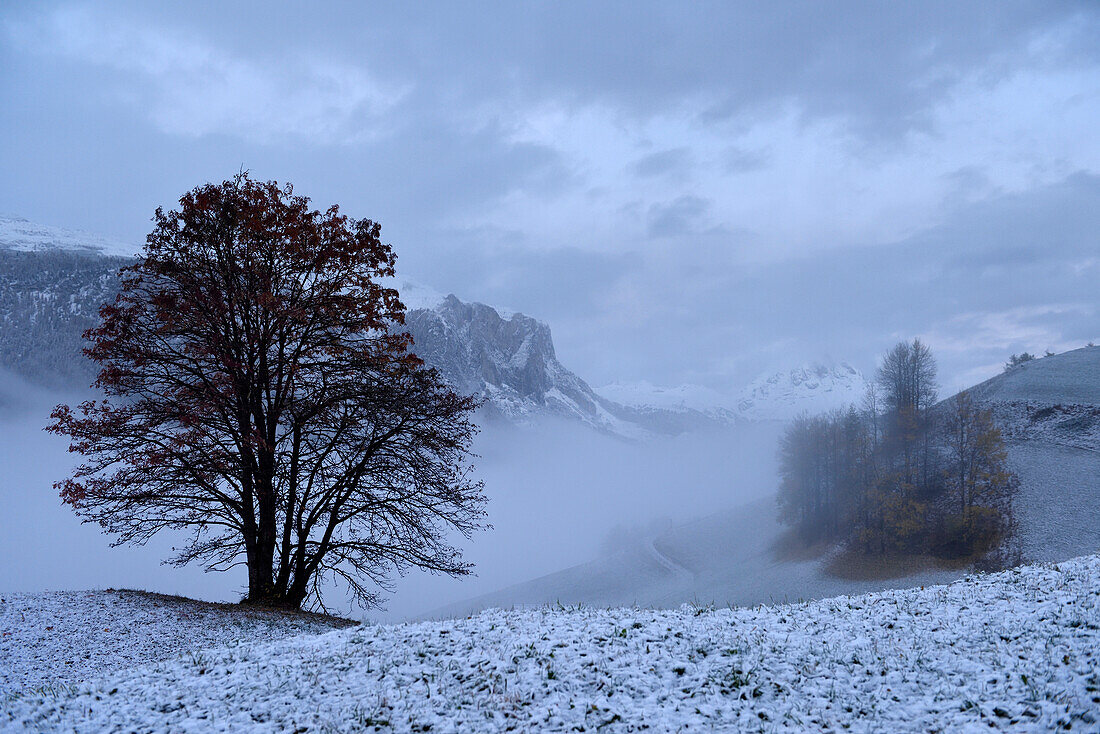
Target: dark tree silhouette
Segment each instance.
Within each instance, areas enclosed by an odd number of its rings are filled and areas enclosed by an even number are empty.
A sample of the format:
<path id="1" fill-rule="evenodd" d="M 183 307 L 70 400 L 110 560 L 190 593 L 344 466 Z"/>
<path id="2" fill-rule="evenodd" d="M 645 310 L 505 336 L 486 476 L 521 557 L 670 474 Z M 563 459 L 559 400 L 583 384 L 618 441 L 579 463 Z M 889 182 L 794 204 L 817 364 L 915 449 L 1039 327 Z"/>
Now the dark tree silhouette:
<path id="1" fill-rule="evenodd" d="M 107 398 L 55 409 L 49 431 L 71 437 L 70 450 L 84 456 L 72 477 L 56 484 L 63 499 L 83 518 L 118 536 L 115 543 L 142 543 L 164 529 L 187 531 L 188 541 L 171 562 L 200 562 L 215 570 L 246 564 L 249 603 L 297 608 L 310 596 L 318 602 L 323 581 L 344 581 L 362 604 L 377 604 L 379 591 L 412 566 L 456 576 L 470 571 L 447 537 L 455 532 L 467 536 L 484 525 L 484 497 L 468 463 L 476 400 L 455 394 L 409 350 L 411 338 L 403 332 L 404 308 L 396 291 L 382 286 L 379 279 L 394 274 L 395 254 L 381 241 L 379 224 L 343 217 L 335 206 L 320 214 L 288 186 L 257 182 L 242 173 L 230 181 L 198 187 L 181 198 L 179 211 L 157 211 L 142 259 L 121 271 L 121 293 L 100 311 L 101 323 L 86 332 L 86 354 L 102 368 L 96 383 Z"/>

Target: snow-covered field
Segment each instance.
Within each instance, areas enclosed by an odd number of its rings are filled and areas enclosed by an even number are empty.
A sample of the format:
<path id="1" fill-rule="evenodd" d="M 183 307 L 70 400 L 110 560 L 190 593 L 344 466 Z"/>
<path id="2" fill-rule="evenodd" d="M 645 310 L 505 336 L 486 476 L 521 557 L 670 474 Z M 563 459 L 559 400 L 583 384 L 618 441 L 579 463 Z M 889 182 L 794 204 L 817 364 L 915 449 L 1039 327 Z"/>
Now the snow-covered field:
<path id="1" fill-rule="evenodd" d="M 31 690 L 63 690 L 75 684 L 118 670 L 128 669 L 245 641 L 271 641 L 304 634 L 317 634 L 348 625 L 345 621 L 319 615 L 293 614 L 202 602 L 165 595 L 125 590 L 30 593 L 26 594 L 0 594 L 0 709 L 10 697 Z"/>
<path id="2" fill-rule="evenodd" d="M 1100 557 L 1090 556 L 1059 564 L 1026 567 L 988 576 L 969 577 L 951 585 L 837 598 L 803 604 L 728 610 L 686 607 L 673 611 L 581 608 L 486 612 L 471 618 L 390 626 L 373 626 L 189 654 L 138 668 L 123 669 L 72 689 L 25 691 L 3 701 L 0 727 L 12 730 L 143 731 L 335 731 L 385 729 L 404 731 L 551 731 L 724 730 L 985 731 L 991 728 L 1097 730 L 1100 726 Z"/>

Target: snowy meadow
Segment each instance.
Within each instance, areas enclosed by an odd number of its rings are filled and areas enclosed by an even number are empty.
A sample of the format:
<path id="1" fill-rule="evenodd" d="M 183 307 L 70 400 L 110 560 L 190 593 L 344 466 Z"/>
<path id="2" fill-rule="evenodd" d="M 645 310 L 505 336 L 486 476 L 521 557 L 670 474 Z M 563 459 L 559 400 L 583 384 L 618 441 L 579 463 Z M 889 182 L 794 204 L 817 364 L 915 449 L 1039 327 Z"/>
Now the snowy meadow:
<path id="1" fill-rule="evenodd" d="M 1100 718 L 1100 557 L 1089 556 L 1058 564 L 1022 567 L 991 575 L 969 576 L 951 585 L 842 597 L 808 603 L 740 609 L 683 606 L 677 610 L 557 608 L 488 611 L 469 618 L 396 625 L 376 625 L 262 642 L 244 636 L 221 648 L 193 649 L 146 666 L 128 667 L 69 686 L 48 686 L 50 671 L 4 692 L 0 728 L 12 731 L 559 731 L 720 730 L 743 731 L 875 731 L 1096 730 Z M 19 607 L 40 605 L 42 596 L 8 599 L 3 612 L 2 668 L 20 664 L 41 645 L 65 645 L 28 627 L 44 619 L 23 622 Z"/>

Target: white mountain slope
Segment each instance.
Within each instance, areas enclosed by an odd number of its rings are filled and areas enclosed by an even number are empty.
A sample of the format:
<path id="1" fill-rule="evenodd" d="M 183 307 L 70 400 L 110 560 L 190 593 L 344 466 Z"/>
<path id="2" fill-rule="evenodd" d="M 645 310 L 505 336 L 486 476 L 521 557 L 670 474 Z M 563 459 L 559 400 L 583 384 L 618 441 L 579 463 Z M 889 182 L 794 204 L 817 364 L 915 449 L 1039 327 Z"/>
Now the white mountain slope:
<path id="1" fill-rule="evenodd" d="M 577 420 L 597 430 L 636 440 L 655 435 L 671 435 L 728 423 L 731 416 L 717 411 L 705 411 L 683 406 L 621 403 L 593 389 L 557 359 L 549 326 L 544 322 L 520 313 L 475 302 L 463 302 L 452 294 L 445 296 L 431 289 L 404 280 L 395 284 L 407 306 L 406 326 L 414 339 L 413 351 L 442 374 L 458 391 L 485 397 L 487 414 L 521 424 L 546 416 Z"/>
<path id="2" fill-rule="evenodd" d="M 415 351 L 460 390 L 486 397 L 486 413 L 522 424 L 544 415 L 577 420 L 597 430 L 633 439 L 729 425 L 742 419 L 783 419 L 800 411 L 831 407 L 858 393 L 859 374 L 846 368 L 807 367 L 758 380 L 743 397 L 731 400 L 703 387 L 660 388 L 644 383 L 611 385 L 596 391 L 557 360 L 548 324 L 520 313 L 479 303 L 467 303 L 408 280 L 395 278 L 387 284 L 398 289 L 408 309 L 408 327 L 416 340 Z M 92 366 L 80 358 L 81 332 L 92 324 L 100 304 L 112 295 L 120 261 L 104 257 L 133 255 L 139 248 L 89 233 L 42 225 L 17 217 L 0 217 L 0 315 L 5 327 L 0 337 L 0 364 L 35 380 L 55 385 L 69 381 L 87 384 Z M 35 345 L 50 345 L 46 353 L 36 354 Z"/>
<path id="3" fill-rule="evenodd" d="M 140 246 L 87 232 L 40 224 L 18 217 L 0 215 L 0 249 L 20 252 L 63 251 L 121 257 L 132 257 L 140 251 Z"/>
<path id="4" fill-rule="evenodd" d="M 858 406 L 866 391 L 867 383 L 861 372 L 844 361 L 834 365 L 815 364 L 803 365 L 790 370 L 761 376 L 744 388 L 735 400 L 735 408 L 738 415 L 750 420 L 789 420 L 804 411 L 813 414 L 854 404 Z"/>
<path id="5" fill-rule="evenodd" d="M 604 399 L 556 359 L 549 327 L 545 323 L 519 313 L 475 303 L 467 303 L 406 280 L 395 280 L 388 285 L 397 287 L 408 308 L 407 326 L 416 339 L 414 350 L 460 391 L 485 397 L 485 413 L 521 424 L 545 416 L 577 420 L 599 431 L 633 439 L 659 434 L 674 434 L 714 424 L 713 417 L 652 408 L 636 409 Z M 81 333 L 94 322 L 99 306 L 111 297 L 117 287 L 117 270 L 123 261 L 106 257 L 137 250 L 104 238 L 9 217 L 0 219 L 0 346 L 0 364 L 34 381 L 52 385 L 87 385 L 94 367 L 80 356 Z"/>
<path id="6" fill-rule="evenodd" d="M 860 403 L 868 386 L 861 372 L 847 363 L 842 362 L 834 365 L 806 364 L 789 370 L 762 374 L 734 396 L 728 396 L 707 387 L 689 384 L 672 387 L 657 386 L 645 381 L 633 382 L 616 382 L 597 388 L 596 392 L 610 400 L 634 407 L 697 412 L 725 422 L 750 421 L 786 421 L 804 412 L 812 414 Z"/>
<path id="7" fill-rule="evenodd" d="M 1088 556 L 1060 564 L 1024 567 L 997 574 L 972 576 L 953 584 L 766 607 L 725 609 L 686 606 L 672 610 L 543 607 L 535 610 L 494 610 L 466 619 L 364 627 L 274 641 L 244 637 L 231 647 L 190 652 L 174 659 L 118 669 L 72 687 L 32 686 L 0 701 L 0 728 L 13 731 L 200 731 L 301 732 L 310 731 L 554 732 L 719 731 L 770 732 L 840 731 L 931 732 L 1097 730 L 1100 711 L 1100 557 Z M 141 625 L 174 624 L 170 616 L 140 618 Z M 23 636 L 25 625 L 12 613 L 11 632 Z M 16 655 L 34 656 L 34 647 L 12 646 Z"/>
<path id="8" fill-rule="evenodd" d="M 732 417 L 732 399 L 715 390 L 700 385 L 688 384 L 670 387 L 659 386 L 646 381 L 618 381 L 593 389 L 605 398 L 623 405 L 641 409 L 650 408 L 683 411 L 695 411 L 706 414 Z"/>
<path id="9" fill-rule="evenodd" d="M 519 313 L 504 317 L 495 309 L 482 303 L 465 303 L 450 294 L 432 308 L 420 307 L 407 312 L 406 326 L 414 339 L 413 351 L 429 364 L 439 369 L 450 384 L 463 393 L 486 397 L 486 408 L 490 413 L 520 423 L 545 414 L 578 420 L 594 428 L 632 438 L 644 436 L 648 428 L 627 418 L 627 410 L 600 398 L 586 383 L 562 365 L 556 358 L 549 327 L 545 323 Z"/>

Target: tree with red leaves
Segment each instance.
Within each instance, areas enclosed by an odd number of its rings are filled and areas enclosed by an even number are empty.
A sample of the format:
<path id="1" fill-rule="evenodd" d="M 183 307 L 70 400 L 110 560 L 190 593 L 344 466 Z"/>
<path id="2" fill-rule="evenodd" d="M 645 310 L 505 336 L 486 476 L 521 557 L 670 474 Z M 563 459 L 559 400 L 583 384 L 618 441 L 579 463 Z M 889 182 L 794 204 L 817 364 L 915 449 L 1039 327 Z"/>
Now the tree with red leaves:
<path id="1" fill-rule="evenodd" d="M 84 334 L 91 344 L 84 352 L 102 367 L 96 385 L 106 397 L 55 409 L 49 431 L 71 438 L 70 450 L 84 457 L 72 476 L 55 486 L 85 522 L 97 522 L 121 543 L 141 544 L 162 530 L 184 531 L 188 542 L 170 562 L 180 565 L 197 560 L 213 571 L 247 565 L 249 603 L 298 609 L 308 598 L 321 604 L 321 587 L 343 581 L 361 604 L 374 605 L 395 575 L 414 567 L 457 576 L 471 570 L 447 538 L 484 528 L 484 496 L 469 464 L 476 400 L 456 394 L 411 352 L 398 293 L 380 281 L 394 274 L 395 256 L 373 221 L 348 219 L 334 206 L 320 214 L 288 186 L 258 182 L 243 173 L 229 181 L 201 186 L 181 197 L 179 211 L 157 210 L 142 258 L 121 271 L 121 293 L 100 311 L 101 323 Z"/>

